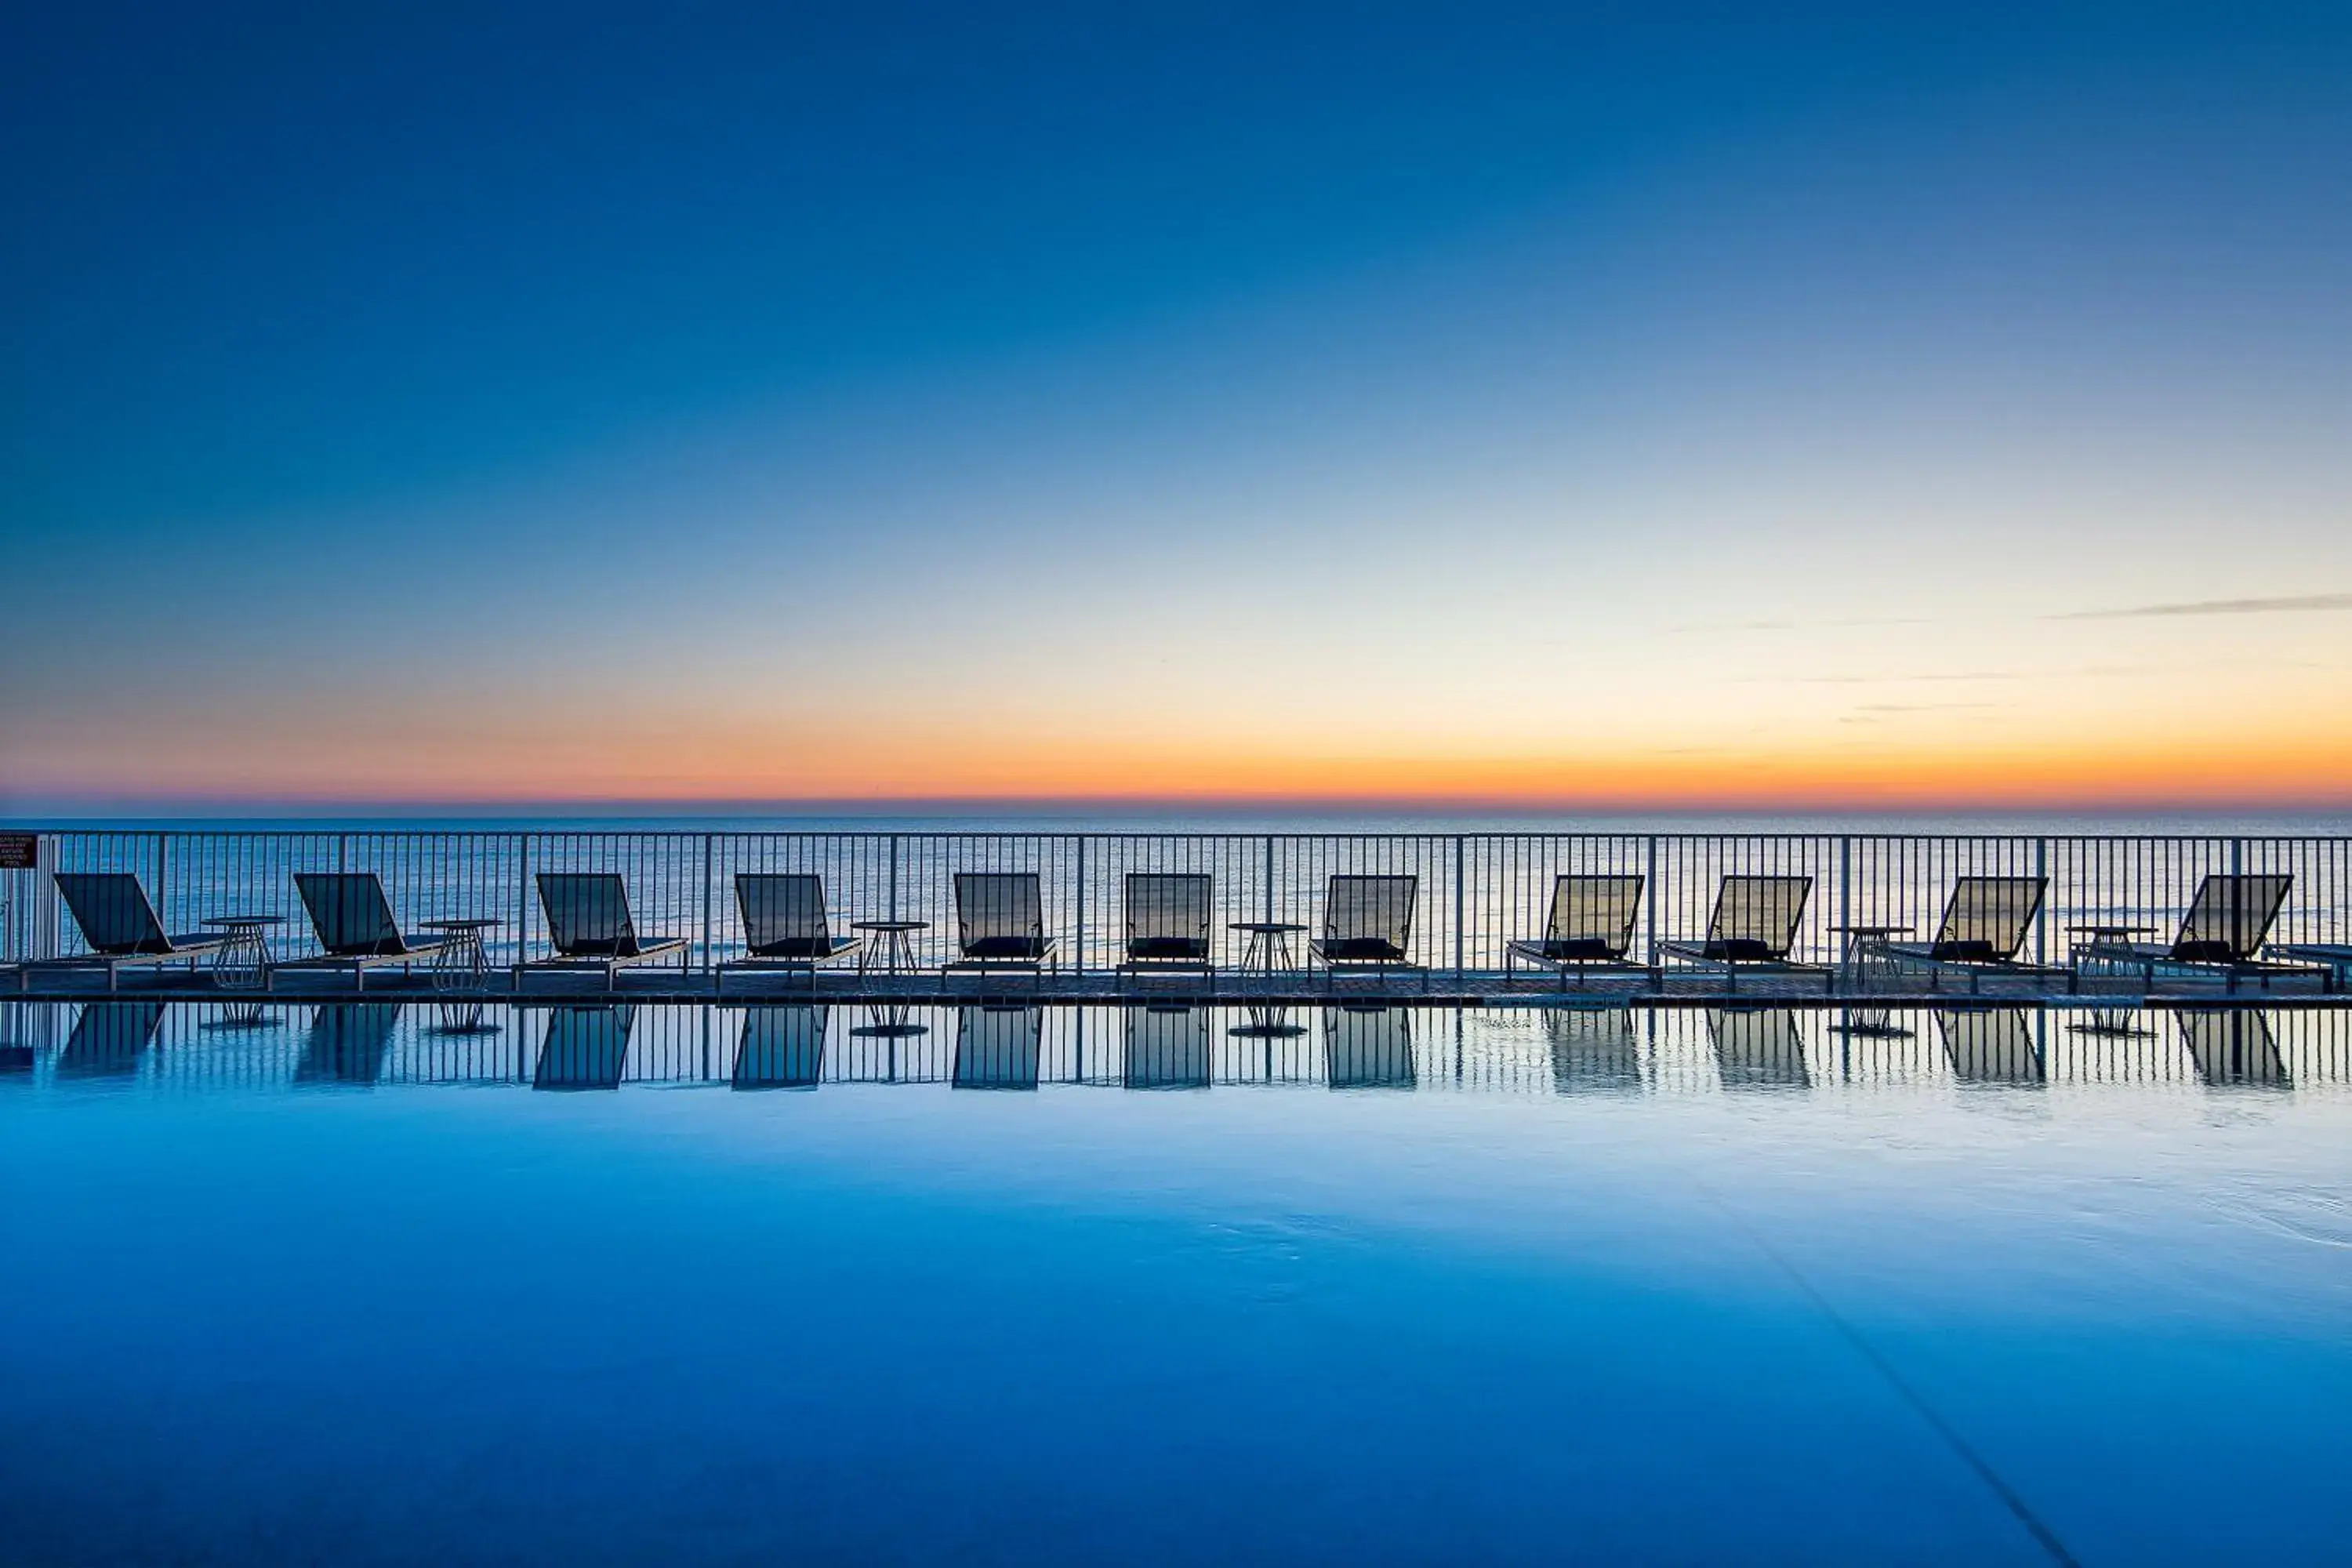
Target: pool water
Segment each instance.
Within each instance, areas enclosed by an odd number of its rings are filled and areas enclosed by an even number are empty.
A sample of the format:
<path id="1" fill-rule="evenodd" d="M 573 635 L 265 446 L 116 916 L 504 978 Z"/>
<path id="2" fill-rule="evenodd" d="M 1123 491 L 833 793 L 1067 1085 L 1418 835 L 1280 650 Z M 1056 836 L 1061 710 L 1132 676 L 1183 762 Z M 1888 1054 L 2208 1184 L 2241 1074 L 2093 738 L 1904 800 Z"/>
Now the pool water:
<path id="1" fill-rule="evenodd" d="M 21 1562 L 2343 1562 L 2352 1535 L 2352 1100 L 2343 1015 L 2291 1010 L 2210 1017 L 1946 1015 L 1458 1012 L 1129 1018 L 1121 1014 L 761 1017 L 761 1009 L 637 1009 L 564 1023 L 562 1010 L 140 1008 L 0 1008 L 0 1557 Z"/>

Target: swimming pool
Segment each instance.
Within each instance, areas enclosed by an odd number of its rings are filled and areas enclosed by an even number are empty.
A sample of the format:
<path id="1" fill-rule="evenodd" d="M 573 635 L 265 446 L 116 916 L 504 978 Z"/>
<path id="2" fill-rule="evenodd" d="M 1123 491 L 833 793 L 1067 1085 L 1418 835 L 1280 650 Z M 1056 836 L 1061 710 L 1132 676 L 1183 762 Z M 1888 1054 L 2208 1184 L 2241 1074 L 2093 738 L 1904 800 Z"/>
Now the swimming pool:
<path id="1" fill-rule="evenodd" d="M 2046 1561 L 2339 1561 L 2352 1518 L 2339 1469 L 2352 1426 L 2352 1094 L 2340 1012 L 1525 1011 L 1068 1009 L 629 1008 L 220 1007 L 1 1008 L 0 1512 L 22 1560 L 617 1560 Z"/>

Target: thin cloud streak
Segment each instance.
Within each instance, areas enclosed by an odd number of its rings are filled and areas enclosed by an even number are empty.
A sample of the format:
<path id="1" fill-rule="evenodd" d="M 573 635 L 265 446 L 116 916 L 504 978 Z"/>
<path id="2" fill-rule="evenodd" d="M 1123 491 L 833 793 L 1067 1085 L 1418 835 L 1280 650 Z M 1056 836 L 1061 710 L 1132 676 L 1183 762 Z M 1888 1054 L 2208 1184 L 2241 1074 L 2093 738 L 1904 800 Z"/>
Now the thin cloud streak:
<path id="1" fill-rule="evenodd" d="M 2111 609 L 2071 612 L 2049 616 L 2050 620 L 2071 621 L 2324 612 L 2352 610 L 2352 593 L 2332 593 L 2316 595 L 2194 601 Z"/>

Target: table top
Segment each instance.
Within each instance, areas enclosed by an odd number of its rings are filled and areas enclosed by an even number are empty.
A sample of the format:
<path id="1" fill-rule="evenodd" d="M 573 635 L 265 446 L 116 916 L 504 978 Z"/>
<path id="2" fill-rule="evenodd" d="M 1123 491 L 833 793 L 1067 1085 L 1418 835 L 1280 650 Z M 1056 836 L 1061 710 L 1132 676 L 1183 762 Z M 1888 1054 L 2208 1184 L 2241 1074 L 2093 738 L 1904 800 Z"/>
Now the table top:
<path id="1" fill-rule="evenodd" d="M 1230 931 L 1264 934 L 1300 933 L 1310 929 L 1304 923 L 1278 921 L 1234 921 L 1227 924 Z"/>
<path id="2" fill-rule="evenodd" d="M 928 929 L 930 921 L 919 920 L 868 920 L 851 922 L 851 930 L 882 932 L 908 932 Z"/>
<path id="3" fill-rule="evenodd" d="M 497 918 L 429 919 L 417 922 L 420 929 L 453 931 L 481 931 L 498 927 L 504 922 Z"/>
<path id="4" fill-rule="evenodd" d="M 1909 924 L 1862 923 L 1833 924 L 1830 929 L 1857 935 L 1874 935 L 1881 936 L 1915 931 L 1915 927 Z"/>
<path id="5" fill-rule="evenodd" d="M 200 923 L 205 926 L 229 929 L 263 927 L 284 923 L 286 917 L 278 915 L 230 915 L 205 919 Z"/>

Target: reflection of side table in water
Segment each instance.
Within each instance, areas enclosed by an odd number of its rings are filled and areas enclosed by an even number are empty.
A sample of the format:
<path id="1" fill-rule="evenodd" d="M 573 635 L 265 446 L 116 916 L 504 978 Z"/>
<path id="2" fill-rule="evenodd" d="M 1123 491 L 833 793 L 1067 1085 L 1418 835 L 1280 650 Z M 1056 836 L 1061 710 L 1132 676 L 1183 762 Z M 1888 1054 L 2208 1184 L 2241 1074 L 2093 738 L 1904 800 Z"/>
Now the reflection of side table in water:
<path id="1" fill-rule="evenodd" d="M 853 921 L 850 929 L 865 934 L 856 969 L 860 976 L 877 969 L 891 976 L 916 972 L 917 966 L 911 945 L 911 934 L 929 929 L 929 921 L 918 920 L 875 920 Z"/>
<path id="2" fill-rule="evenodd" d="M 436 992 L 479 991 L 486 986 L 489 971 L 483 933 L 504 923 L 496 918 L 427 920 L 418 923 L 421 929 L 443 932 L 446 938 L 434 955 L 429 970 L 432 986 Z"/>
<path id="3" fill-rule="evenodd" d="M 268 984 L 272 956 L 268 939 L 269 928 L 283 923 L 284 917 L 273 915 L 240 915 L 212 918 L 202 922 L 206 928 L 224 931 L 225 942 L 213 956 L 212 966 L 215 985 L 221 990 L 263 990 Z"/>
<path id="4" fill-rule="evenodd" d="M 872 1005 L 868 1010 L 868 1023 L 853 1026 L 848 1032 L 853 1039 L 880 1040 L 886 1042 L 887 1080 L 896 1082 L 899 1068 L 898 1055 L 900 1042 L 919 1038 L 930 1033 L 929 1025 L 912 1021 L 912 1006 L 906 1004 Z"/>
<path id="5" fill-rule="evenodd" d="M 1892 935 L 1912 932 L 1915 928 L 1906 923 L 1834 924 L 1831 929 L 1844 933 L 1845 941 L 1839 974 L 1848 992 L 1868 993 L 1874 985 L 1891 988 L 1902 971 L 1886 947 Z M 1908 1038 L 1915 1032 L 1894 1022 L 1892 1009 L 1885 1007 L 1850 1008 L 1833 1028 L 1836 1033 L 1864 1037 Z"/>

